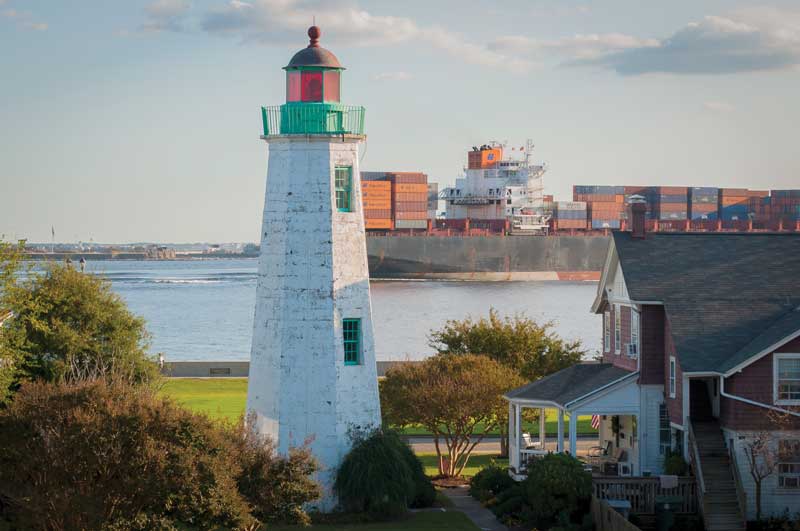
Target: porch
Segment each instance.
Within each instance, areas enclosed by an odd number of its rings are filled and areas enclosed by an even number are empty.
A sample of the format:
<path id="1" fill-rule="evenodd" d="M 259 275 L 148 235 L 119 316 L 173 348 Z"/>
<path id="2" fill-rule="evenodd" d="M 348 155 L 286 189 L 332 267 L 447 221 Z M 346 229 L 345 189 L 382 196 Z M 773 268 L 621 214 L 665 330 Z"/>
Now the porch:
<path id="1" fill-rule="evenodd" d="M 510 474 L 516 479 L 524 479 L 528 461 L 532 458 L 554 452 L 569 453 L 583 460 L 595 475 L 608 474 L 632 476 L 640 474 L 639 445 L 638 436 L 639 396 L 635 373 L 608 364 L 584 363 L 570 367 L 507 393 L 505 397 L 509 404 L 509 460 Z M 596 415 L 599 426 L 597 438 L 594 445 L 578 444 L 578 417 L 584 415 Z M 546 412 L 554 410 L 558 421 L 556 438 L 548 440 L 545 428 Z M 526 433 L 525 426 L 538 415 L 538 425 L 533 433 Z M 567 434 L 565 439 L 565 423 Z"/>

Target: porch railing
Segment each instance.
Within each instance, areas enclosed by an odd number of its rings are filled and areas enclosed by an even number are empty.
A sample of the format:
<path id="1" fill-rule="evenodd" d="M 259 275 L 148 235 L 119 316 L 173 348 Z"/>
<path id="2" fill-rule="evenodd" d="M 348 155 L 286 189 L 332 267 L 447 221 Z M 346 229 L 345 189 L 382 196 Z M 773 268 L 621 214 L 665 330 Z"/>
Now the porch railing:
<path id="1" fill-rule="evenodd" d="M 600 499 L 623 499 L 631 502 L 631 513 L 640 514 L 655 514 L 656 496 L 673 496 L 680 497 L 682 501 L 677 513 L 694 514 L 698 512 L 697 484 L 694 477 L 679 477 L 677 486 L 672 488 L 662 488 L 659 477 L 631 477 L 601 476 L 592 478 L 593 495 Z"/>
<path id="2" fill-rule="evenodd" d="M 734 480 L 736 487 L 737 497 L 741 516 L 746 524 L 747 505 L 746 494 L 744 490 L 739 468 L 734 448 L 732 444 L 728 448 Z"/>

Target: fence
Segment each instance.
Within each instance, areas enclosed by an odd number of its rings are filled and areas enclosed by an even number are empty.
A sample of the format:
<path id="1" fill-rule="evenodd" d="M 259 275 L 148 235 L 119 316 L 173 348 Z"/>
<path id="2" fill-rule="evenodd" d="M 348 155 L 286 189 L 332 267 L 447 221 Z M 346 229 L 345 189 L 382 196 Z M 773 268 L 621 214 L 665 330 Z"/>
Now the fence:
<path id="1" fill-rule="evenodd" d="M 696 480 L 692 477 L 679 477 L 677 486 L 673 488 L 662 488 L 658 477 L 634 477 L 630 478 L 602 476 L 592 478 L 593 495 L 602 500 L 615 499 L 622 499 L 631 502 L 631 514 L 655 514 L 655 502 L 657 496 L 678 496 L 682 498 L 682 503 L 677 513 L 696 514 L 698 509 L 698 496 Z"/>
<path id="2" fill-rule="evenodd" d="M 591 502 L 591 512 L 596 531 L 640 531 L 639 528 L 627 520 L 610 506 L 606 501 L 599 499 L 593 495 Z"/>
<path id="3" fill-rule="evenodd" d="M 306 103 L 296 104 L 288 103 L 280 106 L 262 107 L 262 117 L 264 132 L 264 136 L 279 135 L 306 135 L 310 134 L 341 135 L 349 134 L 356 135 L 364 135 L 364 107 L 348 106 L 331 103 Z"/>

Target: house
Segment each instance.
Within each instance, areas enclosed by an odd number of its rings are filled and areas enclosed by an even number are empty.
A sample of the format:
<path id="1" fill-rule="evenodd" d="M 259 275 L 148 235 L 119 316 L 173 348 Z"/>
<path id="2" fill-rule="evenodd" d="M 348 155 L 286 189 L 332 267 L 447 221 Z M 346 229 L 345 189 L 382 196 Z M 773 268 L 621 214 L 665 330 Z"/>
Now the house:
<path id="1" fill-rule="evenodd" d="M 712 526 L 705 514 L 707 528 L 739 528 L 739 524 L 723 523 L 738 511 L 738 520 L 755 518 L 755 489 L 746 454 L 747 445 L 758 433 L 769 432 L 778 462 L 775 472 L 762 482 L 762 515 L 800 512 L 800 312 L 800 233 L 644 233 L 644 210 L 635 202 L 632 206 L 632 232 L 613 232 L 592 312 L 602 315 L 603 361 L 574 366 L 507 393 L 512 474 L 524 475 L 525 457 L 548 451 L 544 440 L 528 443 L 519 426 L 524 408 L 558 409 L 560 423 L 569 415 L 569 447 L 560 436 L 554 450 L 576 452 L 576 417 L 583 414 L 600 415 L 599 445 L 617 456 L 617 474 L 634 476 L 662 474 L 665 456 L 669 451 L 681 453 L 692 464 L 706 513 L 730 513 Z M 784 418 L 776 425 L 773 412 Z"/>

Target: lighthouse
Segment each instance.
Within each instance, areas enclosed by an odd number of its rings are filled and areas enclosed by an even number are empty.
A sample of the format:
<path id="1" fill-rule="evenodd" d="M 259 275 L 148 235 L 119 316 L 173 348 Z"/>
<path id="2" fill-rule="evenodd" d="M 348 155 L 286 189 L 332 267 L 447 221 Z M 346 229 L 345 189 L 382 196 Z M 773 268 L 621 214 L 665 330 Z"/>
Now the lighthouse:
<path id="1" fill-rule="evenodd" d="M 359 146 L 364 140 L 364 107 L 342 105 L 340 99 L 343 68 L 334 54 L 319 46 L 320 29 L 314 26 L 309 29 L 310 44 L 295 54 L 286 67 L 286 101 L 282 106 L 262 107 L 263 139 L 267 142 L 269 155 L 247 401 L 247 412 L 254 415 L 256 430 L 273 438 L 280 453 L 307 443 L 321 467 L 317 478 L 325 492 L 317 507 L 324 511 L 334 509 L 336 502 L 332 489 L 336 468 L 352 446 L 352 433 L 369 430 L 380 425 L 380 414 L 359 168 Z"/>

